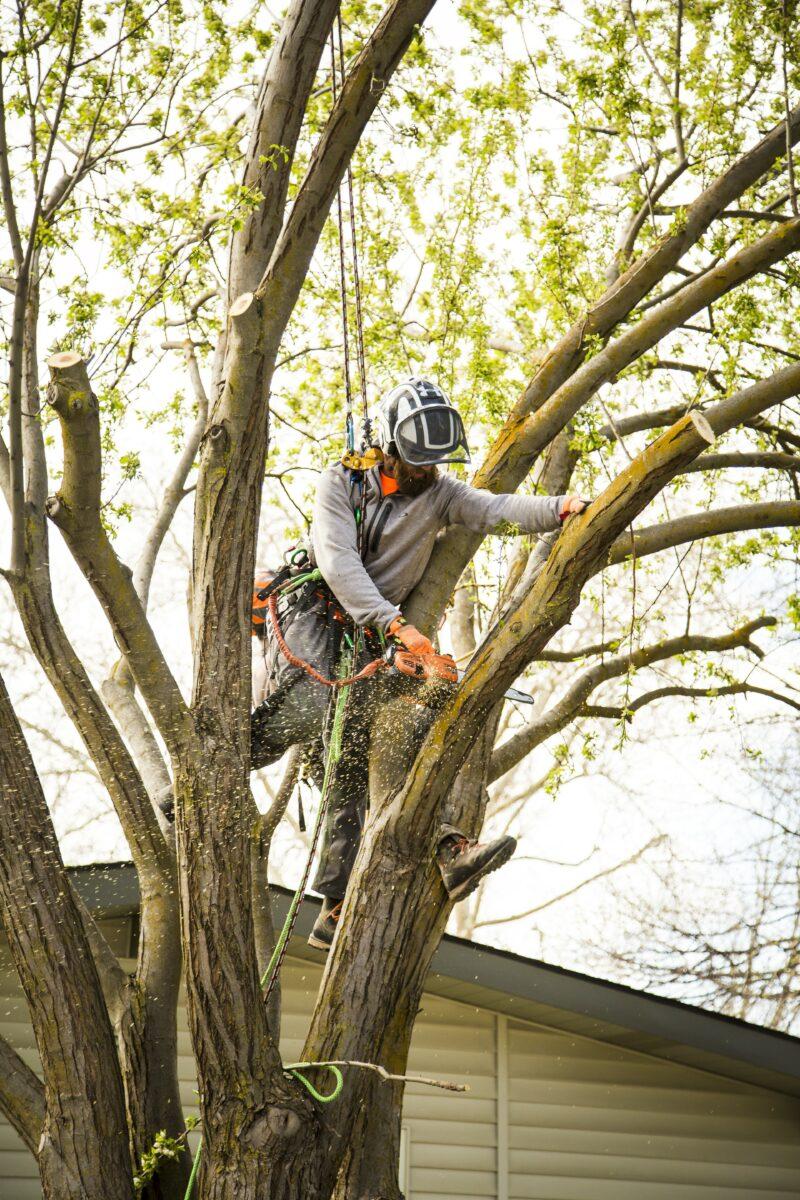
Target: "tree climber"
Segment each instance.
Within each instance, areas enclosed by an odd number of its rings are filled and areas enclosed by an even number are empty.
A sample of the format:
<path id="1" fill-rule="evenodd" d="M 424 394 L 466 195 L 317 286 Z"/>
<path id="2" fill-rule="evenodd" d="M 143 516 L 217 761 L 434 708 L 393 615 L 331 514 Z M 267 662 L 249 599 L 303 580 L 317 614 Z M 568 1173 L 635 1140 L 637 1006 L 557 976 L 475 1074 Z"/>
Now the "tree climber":
<path id="1" fill-rule="evenodd" d="M 542 497 L 490 494 L 438 471 L 441 464 L 470 462 L 463 421 L 444 393 L 428 380 L 414 378 L 394 388 L 380 404 L 377 423 L 378 464 L 358 474 L 340 462 L 323 471 L 317 490 L 307 553 L 328 587 L 315 584 L 283 606 L 280 626 L 289 651 L 327 677 L 334 675 L 347 617 L 367 631 L 368 642 L 387 635 L 411 653 L 433 662 L 436 652 L 430 640 L 404 618 L 400 607 L 424 574 L 438 533 L 447 525 L 460 525 L 484 534 L 508 523 L 529 534 L 554 530 L 569 514 L 580 512 L 586 504 L 576 496 Z M 352 687 L 342 756 L 336 768 L 319 867 L 313 886 L 325 899 L 308 943 L 325 951 L 331 946 L 347 882 L 354 862 L 367 805 L 369 724 L 366 711 L 371 684 Z M 252 717 L 252 769 L 277 761 L 292 744 L 317 744 L 326 722 L 331 691 L 285 658 L 268 619 L 264 621 L 263 652 L 254 669 L 254 711 Z M 516 840 L 508 835 L 480 845 L 445 820 L 435 854 L 449 897 L 458 901 L 471 893 L 483 877 L 505 863 L 516 849 Z M 363 530 L 358 530 L 362 507 L 368 515 Z"/>

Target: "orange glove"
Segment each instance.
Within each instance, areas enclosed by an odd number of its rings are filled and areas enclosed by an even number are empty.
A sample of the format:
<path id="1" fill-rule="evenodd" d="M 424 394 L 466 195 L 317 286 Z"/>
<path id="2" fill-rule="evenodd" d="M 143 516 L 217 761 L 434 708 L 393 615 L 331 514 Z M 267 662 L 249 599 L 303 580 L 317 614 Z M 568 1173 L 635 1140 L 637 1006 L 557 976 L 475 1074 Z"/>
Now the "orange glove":
<path id="1" fill-rule="evenodd" d="M 422 656 L 435 654 L 434 647 L 430 640 L 411 624 L 407 624 L 400 618 L 395 618 L 388 628 L 388 632 L 398 640 L 412 654 Z"/>

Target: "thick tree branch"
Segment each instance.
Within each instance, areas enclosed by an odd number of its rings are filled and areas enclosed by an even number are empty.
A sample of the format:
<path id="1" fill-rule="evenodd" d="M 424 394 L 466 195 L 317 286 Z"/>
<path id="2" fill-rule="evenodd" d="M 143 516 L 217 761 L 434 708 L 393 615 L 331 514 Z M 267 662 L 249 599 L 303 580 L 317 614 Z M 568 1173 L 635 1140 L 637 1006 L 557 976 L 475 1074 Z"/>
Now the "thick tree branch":
<path id="1" fill-rule="evenodd" d="M 338 8 L 338 0 L 291 0 L 261 83 L 242 185 L 257 192 L 263 197 L 232 241 L 228 287 L 229 302 L 243 293 L 255 290 L 267 267 L 283 222 L 284 210 L 296 145 L 323 50 Z"/>
<path id="2" fill-rule="evenodd" d="M 578 677 L 559 701 L 504 742 L 493 752 L 488 781 L 494 782 L 513 768 L 534 749 L 550 737 L 559 732 L 584 711 L 587 699 L 597 687 L 609 680 L 683 654 L 700 652 L 709 653 L 721 653 L 739 647 L 749 648 L 752 634 L 759 629 L 773 626 L 777 623 L 775 617 L 761 617 L 724 636 L 685 635 L 607 659 L 595 664 Z"/>
<path id="3" fill-rule="evenodd" d="M 123 1018 L 127 1005 L 127 995 L 128 977 L 98 927 L 89 909 L 80 896 L 74 891 L 73 898 L 77 909 L 81 917 L 87 940 L 91 949 L 112 1026 L 116 1029 Z"/>
<path id="4" fill-rule="evenodd" d="M 179 345 L 184 354 L 197 406 L 197 416 L 165 491 L 155 519 L 133 572 L 133 585 L 146 612 L 151 579 L 163 540 L 186 493 L 186 481 L 195 459 L 206 427 L 208 414 L 208 400 L 193 343 L 187 338 Z M 171 788 L 171 776 L 149 722 L 136 698 L 134 680 L 129 666 L 124 658 L 118 661 L 101 687 L 102 694 L 126 737 L 149 794 L 155 801 Z"/>
<path id="5" fill-rule="evenodd" d="M 18 1133 L 31 1153 L 36 1155 L 40 1142 L 45 1116 L 44 1087 L 39 1079 L 4 1038 L 0 1037 L 0 1111 Z"/>
<path id="6" fill-rule="evenodd" d="M 112 801 L 141 877 L 174 884 L 175 858 L 158 825 L 150 799 L 128 750 L 96 691 L 62 625 L 54 605 L 46 560 L 35 551 L 29 556 L 37 563 L 25 579 L 12 581 L 14 596 L 30 646 L 82 740 Z"/>
<path id="7" fill-rule="evenodd" d="M 680 545 L 711 537 L 751 530 L 799 526 L 800 522 L 800 503 L 793 501 L 775 501 L 746 505 L 740 505 L 693 514 L 660 524 L 637 529 L 634 533 L 632 545 L 630 533 L 620 536 L 610 548 L 607 565 L 613 565 L 627 561 L 634 553 L 637 559 Z"/>
<path id="8" fill-rule="evenodd" d="M 475 484 L 496 492 L 513 491 L 526 475 L 539 450 L 539 441 L 526 421 L 570 378 L 584 358 L 587 347 L 598 338 L 605 340 L 612 331 L 679 261 L 698 240 L 718 214 L 746 190 L 755 184 L 786 150 L 787 125 L 782 121 L 689 205 L 680 227 L 648 248 L 563 337 L 545 359 L 506 420 L 505 425 L 475 477 Z M 425 577 L 407 605 L 409 618 L 422 628 L 432 629 L 463 568 L 475 552 L 479 539 L 462 531 L 449 531 L 437 546 Z M 793 145 L 800 136 L 800 105 L 793 110 L 788 128 Z"/>
<path id="9" fill-rule="evenodd" d="M 133 680 L 125 659 L 119 659 L 110 675 L 101 685 L 101 694 L 115 718 L 131 751 L 132 756 L 149 796 L 158 804 L 159 798 L 168 793 L 172 783 L 171 776 L 160 747 L 146 714 L 140 706 L 135 694 Z"/>
<path id="10" fill-rule="evenodd" d="M 25 568 L 24 491 L 25 459 L 23 433 L 23 387 L 24 381 L 26 316 L 31 299 L 32 265 L 36 256 L 45 187 L 58 130 L 66 103 L 68 87 L 71 79 L 76 45 L 81 22 L 82 8 L 78 2 L 73 15 L 62 79 L 57 95 L 55 110 L 36 185 L 33 207 L 23 257 L 17 265 L 11 331 L 9 342 L 8 393 L 11 510 L 12 526 L 10 566 L 12 574 L 20 576 Z M 14 212 L 13 196 L 10 211 Z M 0 159 L 5 157 L 0 149 Z"/>
<path id="11" fill-rule="evenodd" d="M 284 228 L 278 239 L 268 268 L 256 289 L 257 298 L 265 302 L 264 329 L 275 350 L 299 293 L 325 220 L 351 157 L 372 114 L 415 33 L 431 11 L 435 0 L 395 0 L 387 9 L 351 68 L 329 119 L 312 155 L 309 167 Z"/>
<path id="12" fill-rule="evenodd" d="M 130 572 L 116 556 L 101 522 L 101 457 L 98 406 L 91 389 L 85 363 L 74 353 L 65 353 L 50 358 L 51 382 L 48 400 L 60 417 L 64 450 L 64 472 L 60 491 L 48 501 L 48 515 L 61 530 L 75 559 L 93 589 L 104 610 L 153 717 L 172 755 L 179 755 L 192 738 L 191 719 L 179 689 L 165 661 L 134 588 Z"/>

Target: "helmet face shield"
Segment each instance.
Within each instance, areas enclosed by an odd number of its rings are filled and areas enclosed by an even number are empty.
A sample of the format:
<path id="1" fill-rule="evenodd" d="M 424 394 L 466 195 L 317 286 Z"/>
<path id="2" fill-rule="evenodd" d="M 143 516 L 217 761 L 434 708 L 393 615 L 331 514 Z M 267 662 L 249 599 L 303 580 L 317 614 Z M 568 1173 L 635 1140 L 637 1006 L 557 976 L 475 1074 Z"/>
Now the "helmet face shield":
<path id="1" fill-rule="evenodd" d="M 470 459 L 463 422 L 458 411 L 448 404 L 427 404 L 402 416 L 395 426 L 393 439 L 400 457 L 408 464 L 414 466 L 427 466 L 450 463 L 468 463 Z"/>

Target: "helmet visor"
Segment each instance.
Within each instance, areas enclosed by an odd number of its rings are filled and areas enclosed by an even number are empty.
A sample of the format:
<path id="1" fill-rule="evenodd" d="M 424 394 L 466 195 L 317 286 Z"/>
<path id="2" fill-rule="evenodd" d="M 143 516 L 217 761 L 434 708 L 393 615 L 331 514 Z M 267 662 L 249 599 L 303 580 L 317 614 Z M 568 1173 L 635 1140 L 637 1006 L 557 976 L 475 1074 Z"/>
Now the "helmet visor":
<path id="1" fill-rule="evenodd" d="M 471 462 L 463 423 L 459 413 L 448 404 L 424 405 L 405 416 L 396 425 L 393 438 L 400 457 L 411 466 L 424 466 L 451 463 L 466 463 Z"/>

